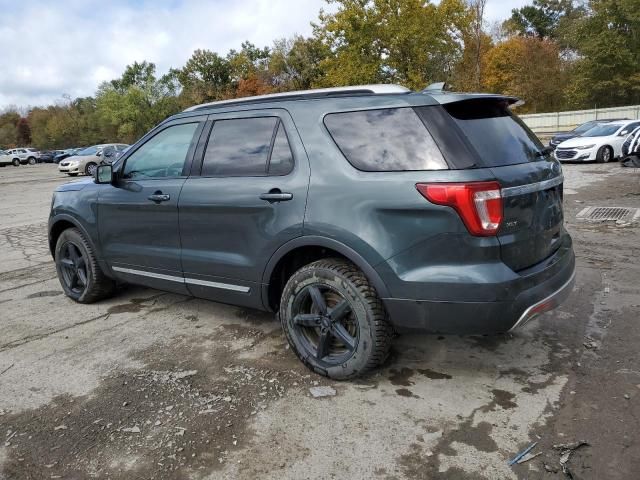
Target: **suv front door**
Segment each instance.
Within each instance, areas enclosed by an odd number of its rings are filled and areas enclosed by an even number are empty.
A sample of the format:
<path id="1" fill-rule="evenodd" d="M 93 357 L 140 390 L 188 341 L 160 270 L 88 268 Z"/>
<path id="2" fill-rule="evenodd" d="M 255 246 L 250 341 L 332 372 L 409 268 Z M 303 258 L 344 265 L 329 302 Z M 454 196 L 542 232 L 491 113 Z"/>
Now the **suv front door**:
<path id="1" fill-rule="evenodd" d="M 163 125 L 153 131 L 115 165 L 114 170 L 117 179 L 113 185 L 106 185 L 99 195 L 98 214 L 98 226 L 103 255 L 116 276 L 126 281 L 181 293 L 188 293 L 183 280 L 180 259 L 180 240 L 178 222 L 178 197 L 190 169 L 194 151 L 205 123 L 206 117 L 192 117 Z"/>
<path id="2" fill-rule="evenodd" d="M 301 141 L 291 118 L 286 110 L 270 109 L 262 111 L 240 112 L 211 115 L 197 152 L 192 175 L 185 183 L 179 201 L 182 262 L 186 284 L 192 294 L 199 297 L 251 307 L 262 307 L 261 286 L 262 275 L 270 257 L 282 244 L 302 234 L 309 176 L 309 164 Z"/>

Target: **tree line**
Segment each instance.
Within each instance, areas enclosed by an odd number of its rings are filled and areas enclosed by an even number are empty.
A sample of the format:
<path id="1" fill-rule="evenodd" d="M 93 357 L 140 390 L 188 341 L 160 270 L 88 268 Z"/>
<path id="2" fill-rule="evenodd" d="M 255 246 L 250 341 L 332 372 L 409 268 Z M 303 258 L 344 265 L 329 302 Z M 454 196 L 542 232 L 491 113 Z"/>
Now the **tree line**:
<path id="1" fill-rule="evenodd" d="M 132 142 L 166 117 L 194 104 L 217 100 L 311 88 L 374 83 L 397 83 L 418 91 L 433 82 L 444 81 L 455 91 L 483 91 L 517 96 L 525 100 L 518 113 L 640 104 L 640 10 L 635 0 L 533 0 L 532 4 L 513 10 L 510 17 L 500 24 L 488 25 L 484 18 L 485 0 L 441 0 L 437 5 L 429 0 L 326 0 L 335 6 L 331 14 L 321 10 L 310 37 L 296 36 L 275 41 L 272 46 L 259 47 L 247 42 L 223 55 L 207 49 L 195 51 L 184 65 L 161 75 L 152 62 L 144 61 L 127 66 L 121 77 L 100 85 L 93 96 L 74 99 L 67 97 L 53 105 L 30 108 L 24 116 L 14 107 L 0 114 L 0 147 L 31 145 L 44 149 L 89 145 L 104 142 Z"/>

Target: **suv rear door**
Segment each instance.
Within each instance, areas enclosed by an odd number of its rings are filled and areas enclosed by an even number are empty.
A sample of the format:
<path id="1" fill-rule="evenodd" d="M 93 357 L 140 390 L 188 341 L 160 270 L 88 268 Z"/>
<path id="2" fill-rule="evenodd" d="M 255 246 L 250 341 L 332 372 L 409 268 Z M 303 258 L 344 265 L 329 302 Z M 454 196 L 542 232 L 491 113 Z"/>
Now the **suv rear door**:
<path id="1" fill-rule="evenodd" d="M 187 286 L 193 295 L 218 301 L 261 308 L 261 279 L 267 262 L 274 252 L 287 241 L 302 235 L 309 176 L 308 160 L 294 124 L 287 111 L 280 109 L 259 110 L 211 115 L 196 154 L 192 174 L 183 187 L 179 202 L 180 230 L 182 245 L 182 265 Z"/>
<path id="2" fill-rule="evenodd" d="M 478 167 L 489 167 L 502 187 L 503 205 L 503 220 L 498 234 L 503 262 L 516 271 L 523 270 L 548 258 L 561 246 L 565 233 L 563 226 L 563 178 L 560 164 L 544 148 L 538 139 L 524 124 L 521 120 L 510 112 L 507 100 L 487 97 L 445 104 L 443 107 L 455 121 L 453 126 L 475 154 L 474 164 Z"/>

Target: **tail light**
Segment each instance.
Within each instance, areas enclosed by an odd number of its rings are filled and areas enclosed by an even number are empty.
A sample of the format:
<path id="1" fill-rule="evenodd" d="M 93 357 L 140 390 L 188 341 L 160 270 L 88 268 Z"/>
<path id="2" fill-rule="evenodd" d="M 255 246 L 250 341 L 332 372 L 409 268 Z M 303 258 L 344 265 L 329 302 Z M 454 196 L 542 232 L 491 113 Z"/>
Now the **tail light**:
<path id="1" fill-rule="evenodd" d="M 471 234 L 477 236 L 494 236 L 500 227 L 503 217 L 503 207 L 500 183 L 493 181 L 488 182 L 448 183 L 416 184 L 416 188 L 426 199 L 435 204 L 449 206 L 455 209 Z"/>

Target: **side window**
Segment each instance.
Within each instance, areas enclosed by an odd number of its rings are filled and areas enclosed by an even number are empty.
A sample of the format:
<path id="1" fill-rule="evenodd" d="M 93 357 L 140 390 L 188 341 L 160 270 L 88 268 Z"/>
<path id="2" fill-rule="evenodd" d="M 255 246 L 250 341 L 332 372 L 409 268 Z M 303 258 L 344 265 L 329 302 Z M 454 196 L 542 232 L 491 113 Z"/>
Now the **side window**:
<path id="1" fill-rule="evenodd" d="M 438 147 L 423 123 L 412 108 L 389 108 L 387 109 L 371 110 L 329 114 L 325 116 L 324 123 L 333 139 L 346 158 L 355 168 L 365 171 L 403 171 L 448 169 L 448 167 Z"/>
<path id="2" fill-rule="evenodd" d="M 286 133 L 282 122 L 279 123 L 269 163 L 268 172 L 271 175 L 285 175 L 291 172 L 293 168 L 293 157 Z"/>
<path id="3" fill-rule="evenodd" d="M 135 151 L 126 161 L 123 173 L 124 178 L 139 179 L 165 177 L 181 177 L 188 151 L 199 123 L 188 123 L 169 127 L 163 130 L 150 139 Z"/>
<path id="4" fill-rule="evenodd" d="M 257 176 L 266 175 L 269 156 L 275 127 L 279 120 L 274 117 L 259 117 L 216 121 L 213 126 L 205 153 L 202 171 L 202 176 Z"/>

